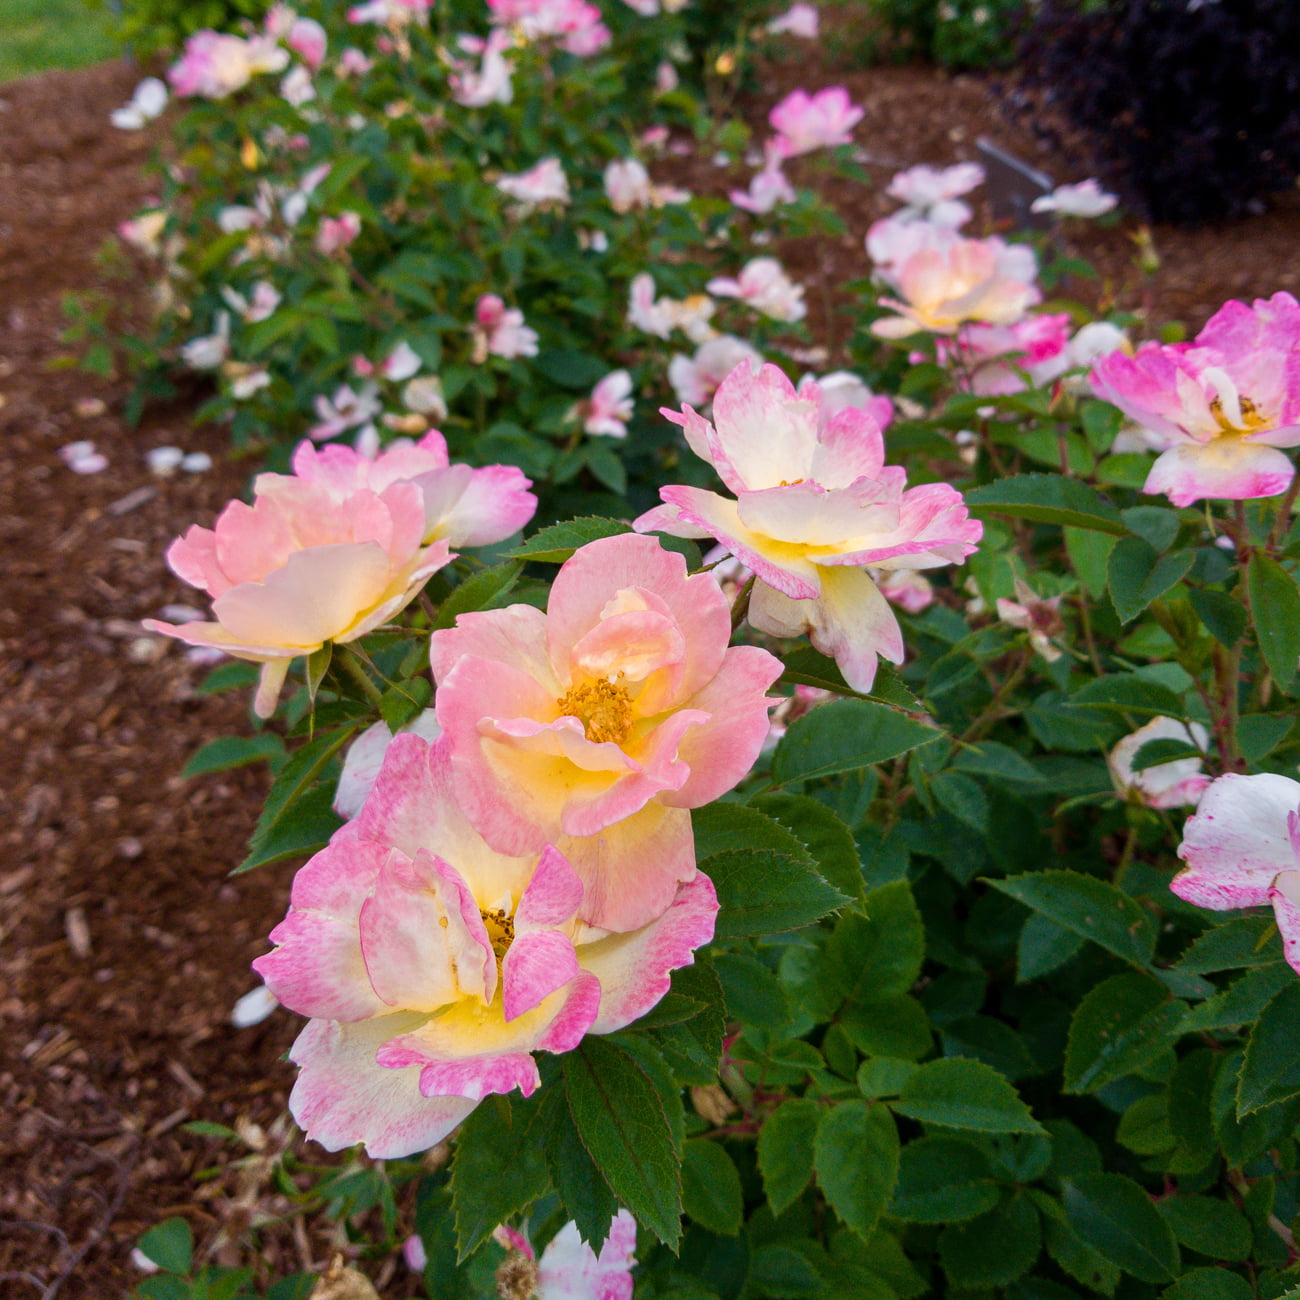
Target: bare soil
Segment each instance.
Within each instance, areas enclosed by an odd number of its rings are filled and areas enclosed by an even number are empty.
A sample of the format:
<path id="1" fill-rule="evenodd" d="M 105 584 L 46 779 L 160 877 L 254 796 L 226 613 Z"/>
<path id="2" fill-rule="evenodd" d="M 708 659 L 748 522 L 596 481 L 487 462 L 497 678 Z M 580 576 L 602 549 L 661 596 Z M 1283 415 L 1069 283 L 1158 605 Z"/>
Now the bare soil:
<path id="1" fill-rule="evenodd" d="M 185 782 L 176 773 L 205 739 L 248 730 L 246 699 L 196 693 L 206 670 L 188 662 L 181 647 L 140 637 L 139 620 L 193 595 L 166 571 L 161 556 L 171 538 L 242 491 L 250 466 L 223 459 L 223 431 L 193 426 L 183 402 L 128 429 L 118 414 L 128 386 L 63 367 L 61 296 L 98 287 L 119 296 L 128 315 L 147 310 L 148 285 L 105 280 L 95 255 L 116 224 L 136 211 L 151 189 L 143 165 L 165 130 L 126 134 L 109 126 L 108 113 L 128 98 L 138 73 L 119 63 L 0 86 L 0 533 L 4 546 L 0 650 L 0 1114 L 0 1291 L 7 1296 L 121 1297 L 137 1277 L 129 1253 L 139 1234 L 168 1214 L 189 1217 L 202 1249 L 242 1234 L 251 1211 L 284 1208 L 263 1187 L 264 1166 L 231 1167 L 248 1150 L 182 1130 L 189 1120 L 239 1126 L 255 1142 L 281 1118 L 293 1074 L 283 1058 L 297 1025 L 283 1010 L 255 1028 L 234 1029 L 229 1010 L 257 982 L 248 967 L 285 907 L 293 863 L 228 880 L 257 814 L 265 778 L 253 769 Z M 907 67 L 813 73 L 796 52 L 765 70 L 755 120 L 787 89 L 842 80 L 868 112 L 857 133 L 876 186 L 833 185 L 831 195 L 850 226 L 843 239 L 791 251 L 790 268 L 808 282 L 822 324 L 835 328 L 834 287 L 865 274 L 862 233 L 893 206 L 882 192 L 892 171 L 920 161 L 940 165 L 974 156 L 974 141 L 985 134 L 1063 182 L 1090 174 L 1086 162 L 1000 116 L 988 80 Z M 1250 298 L 1297 286 L 1300 203 L 1289 193 L 1265 214 L 1213 230 L 1153 232 L 1162 266 L 1145 288 L 1133 264 L 1129 225 L 1080 237 L 1077 250 L 1099 266 L 1100 281 L 1079 291 L 1196 328 L 1228 297 Z M 165 443 L 214 455 L 212 471 L 160 479 L 149 474 L 143 453 Z M 325 1264 L 327 1245 L 286 1231 L 262 1236 L 284 1269 Z M 59 460 L 60 446 L 90 438 L 111 462 L 104 473 L 78 477 Z M 195 1176 L 213 1166 L 222 1172 L 200 1185 Z"/>

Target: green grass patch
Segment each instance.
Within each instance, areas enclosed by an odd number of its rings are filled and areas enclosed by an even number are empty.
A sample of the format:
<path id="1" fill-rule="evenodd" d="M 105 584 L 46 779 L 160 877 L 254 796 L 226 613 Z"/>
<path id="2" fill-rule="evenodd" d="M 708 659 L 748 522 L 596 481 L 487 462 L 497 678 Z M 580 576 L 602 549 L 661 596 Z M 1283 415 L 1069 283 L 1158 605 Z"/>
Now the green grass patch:
<path id="1" fill-rule="evenodd" d="M 114 34 L 115 19 L 107 4 L 92 0 L 3 0 L 0 22 L 0 83 L 49 70 L 86 66 L 116 57 L 121 52 Z"/>

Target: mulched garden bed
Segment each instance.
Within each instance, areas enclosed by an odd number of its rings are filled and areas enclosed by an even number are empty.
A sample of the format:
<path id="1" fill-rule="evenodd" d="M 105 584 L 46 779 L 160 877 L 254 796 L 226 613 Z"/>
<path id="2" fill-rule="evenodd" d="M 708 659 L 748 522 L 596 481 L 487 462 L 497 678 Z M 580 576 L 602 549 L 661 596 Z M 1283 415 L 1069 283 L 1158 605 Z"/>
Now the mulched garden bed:
<path id="1" fill-rule="evenodd" d="M 128 382 L 99 380 L 68 367 L 60 298 L 96 286 L 121 297 L 127 317 L 147 310 L 148 285 L 105 280 L 95 256 L 116 223 L 136 211 L 152 186 L 143 168 L 157 137 L 112 129 L 107 115 L 128 98 L 139 73 L 121 63 L 49 75 L 0 86 L 0 535 L 4 542 L 4 599 L 0 603 L 0 736 L 4 736 L 0 830 L 0 1101 L 9 1122 L 0 1127 L 0 1291 L 16 1296 L 121 1296 L 136 1277 L 129 1250 L 140 1233 L 166 1215 L 187 1215 L 203 1248 L 225 1235 L 237 1241 L 254 1210 L 283 1209 L 264 1188 L 265 1161 L 229 1168 L 245 1149 L 182 1131 L 189 1120 L 228 1124 L 273 1147 L 293 1072 L 282 1059 L 298 1024 L 282 1010 L 254 1028 L 234 1029 L 229 1010 L 257 982 L 248 967 L 284 910 L 294 862 L 228 880 L 258 812 L 265 779 L 253 769 L 182 782 L 177 772 L 203 740 L 247 730 L 246 699 L 196 693 L 205 673 L 176 644 L 142 636 L 138 621 L 190 595 L 161 562 L 168 541 L 192 522 L 207 522 L 247 481 L 250 465 L 223 460 L 224 432 L 190 425 L 187 404 L 149 412 L 140 428 L 127 428 L 118 415 Z M 1000 116 L 988 80 L 910 67 L 815 72 L 796 58 L 765 70 L 756 114 L 789 88 L 842 81 L 868 112 L 857 133 L 877 187 L 834 185 L 830 193 L 851 228 L 840 241 L 792 249 L 786 258 L 833 337 L 844 336 L 831 289 L 866 273 L 861 234 L 895 205 L 882 192 L 891 172 L 918 161 L 941 165 L 972 157 L 976 138 L 985 134 L 1063 182 L 1088 175 L 1088 164 Z M 1089 233 L 1076 244 L 1101 275 L 1070 290 L 1197 328 L 1223 301 L 1300 287 L 1300 195 L 1287 194 L 1266 213 L 1216 230 L 1153 232 L 1162 267 L 1144 288 L 1133 262 L 1132 225 Z M 161 479 L 149 473 L 144 453 L 164 443 L 213 454 L 213 470 Z M 283 1269 L 325 1264 L 328 1245 L 284 1229 L 269 1237 Z M 105 473 L 79 477 L 59 460 L 60 446 L 90 438 L 110 462 Z M 701 179 L 712 163 L 685 161 L 681 180 Z M 195 1175 L 222 1163 L 226 1171 L 202 1186 Z"/>

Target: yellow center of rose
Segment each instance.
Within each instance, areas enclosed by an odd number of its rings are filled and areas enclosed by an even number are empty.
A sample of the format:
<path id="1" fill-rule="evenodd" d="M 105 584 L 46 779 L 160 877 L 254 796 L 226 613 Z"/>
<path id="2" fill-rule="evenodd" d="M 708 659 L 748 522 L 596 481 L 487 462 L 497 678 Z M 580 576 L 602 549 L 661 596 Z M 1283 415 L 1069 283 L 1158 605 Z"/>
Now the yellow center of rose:
<path id="1" fill-rule="evenodd" d="M 1230 424 L 1224 412 L 1222 400 L 1217 396 L 1210 400 L 1210 411 L 1216 422 L 1226 434 L 1248 434 L 1268 425 L 1268 419 L 1260 413 L 1256 404 L 1251 398 L 1243 394 L 1238 397 L 1243 425 L 1239 428 Z"/>
<path id="2" fill-rule="evenodd" d="M 573 685 L 557 702 L 560 715 L 576 717 L 582 723 L 586 738 L 594 743 L 611 742 L 621 744 L 626 738 L 632 722 L 631 697 L 627 689 L 618 682 L 596 679 Z"/>
<path id="3" fill-rule="evenodd" d="M 480 915 L 485 925 L 491 946 L 498 962 L 502 961 L 514 940 L 514 919 L 502 909 L 484 910 L 480 908 Z"/>

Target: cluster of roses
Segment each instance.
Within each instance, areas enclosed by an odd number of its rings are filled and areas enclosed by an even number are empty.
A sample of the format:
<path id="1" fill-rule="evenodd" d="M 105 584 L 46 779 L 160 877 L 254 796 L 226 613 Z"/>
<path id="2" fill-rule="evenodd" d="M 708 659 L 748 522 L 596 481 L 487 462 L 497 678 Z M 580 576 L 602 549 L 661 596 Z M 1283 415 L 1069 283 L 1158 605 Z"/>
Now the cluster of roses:
<path id="1" fill-rule="evenodd" d="M 898 297 L 882 297 L 881 304 L 897 314 L 876 321 L 871 328 L 878 337 L 901 340 L 926 331 L 936 336 L 937 359 L 950 369 L 964 390 L 987 396 L 1004 395 L 1053 381 L 1124 344 L 1122 332 L 1107 322 L 1089 323 L 1072 336 L 1069 314 L 1033 312 L 1042 296 L 1036 282 L 1039 268 L 1031 246 L 1007 243 L 999 237 L 969 238 L 961 232 L 973 213 L 962 197 L 984 182 L 984 171 L 978 164 L 966 163 L 938 169 L 922 164 L 895 175 L 886 193 L 904 204 L 897 212 L 872 224 L 865 244 L 878 276 Z M 1063 210 L 1081 211 L 1062 198 Z M 1057 195 L 1082 188 L 1062 186 Z"/>
<path id="2" fill-rule="evenodd" d="M 279 1000 L 312 1018 L 291 1052 L 301 1071 L 290 1105 L 306 1132 L 332 1149 L 362 1141 L 376 1157 L 413 1153 L 441 1140 L 489 1093 L 538 1087 L 534 1050 L 569 1051 L 588 1033 L 612 1032 L 645 1014 L 668 989 L 670 973 L 712 937 L 717 902 L 711 882 L 696 868 L 690 811 L 720 797 L 745 777 L 765 742 L 780 660 L 755 645 L 731 645 L 732 605 L 712 573 L 688 574 L 682 556 L 635 532 L 588 543 L 559 568 L 545 613 L 528 604 L 464 615 L 430 637 L 436 725 L 393 738 L 356 814 L 295 877 L 291 910 L 256 967 Z M 863 566 L 885 562 L 922 569 L 964 559 L 981 535 L 954 489 L 942 483 L 906 490 L 903 470 L 885 466 L 879 424 L 857 408 L 827 416 L 815 384 L 801 396 L 775 366 L 754 374 L 746 363 L 726 379 L 715 400 L 716 427 L 688 407 L 675 416 L 693 449 L 714 465 L 736 500 L 686 486 L 661 489 L 665 504 L 636 521 L 637 530 L 715 536 L 755 573 L 748 618 L 760 630 L 788 637 L 807 629 L 859 689 L 870 687 L 877 655 L 902 659 L 897 623 Z M 174 571 L 212 596 L 215 621 L 152 629 L 264 663 L 257 712 L 270 714 L 291 658 L 355 639 L 400 612 L 457 545 L 502 541 L 530 518 L 535 503 L 518 469 L 449 465 L 439 434 L 368 458 L 346 447 L 299 446 L 292 475 L 260 475 L 252 507 L 231 502 L 211 530 L 193 526 L 167 554 Z"/>

